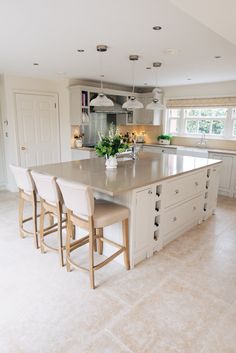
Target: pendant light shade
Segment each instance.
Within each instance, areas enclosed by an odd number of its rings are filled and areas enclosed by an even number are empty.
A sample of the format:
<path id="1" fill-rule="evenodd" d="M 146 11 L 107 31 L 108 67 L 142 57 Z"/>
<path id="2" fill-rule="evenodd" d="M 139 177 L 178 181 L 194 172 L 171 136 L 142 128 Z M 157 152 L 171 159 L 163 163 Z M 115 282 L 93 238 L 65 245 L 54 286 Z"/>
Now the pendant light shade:
<path id="1" fill-rule="evenodd" d="M 128 110 L 139 109 L 144 107 L 143 104 L 136 99 L 135 96 L 131 96 L 122 106 L 122 108 L 124 108 Z"/>
<path id="2" fill-rule="evenodd" d="M 99 107 L 103 106 L 106 107 L 110 106 L 114 106 L 114 104 L 112 100 L 108 98 L 105 94 L 101 92 L 101 93 L 98 94 L 96 98 L 95 98 L 90 101 L 90 106 L 94 106 Z"/>
<path id="3" fill-rule="evenodd" d="M 152 102 L 148 103 L 146 107 L 147 110 L 162 110 L 166 107 L 160 102 L 159 97 L 159 91 L 157 87 L 157 76 L 156 79 L 156 88 L 154 88 L 152 92 L 153 92 L 153 97 Z M 161 67 L 162 64 L 159 62 L 154 62 L 153 65 L 154 69 L 155 67 L 157 72 L 157 68 Z"/>
<path id="4" fill-rule="evenodd" d="M 106 52 L 107 50 L 107 46 L 105 45 L 97 45 L 97 50 L 100 54 L 100 72 L 101 84 L 100 93 L 95 98 L 91 100 L 89 104 L 90 106 L 99 107 L 105 106 L 106 107 L 114 106 L 114 104 L 112 100 L 107 97 L 106 96 L 103 92 L 103 82 L 102 78 L 105 76 L 102 73 L 102 53 Z"/>
<path id="5" fill-rule="evenodd" d="M 130 61 L 132 61 L 132 73 L 133 85 L 132 94 L 127 101 L 122 106 L 122 108 L 129 110 L 131 110 L 140 109 L 144 107 L 142 103 L 137 100 L 134 94 L 134 86 L 135 88 L 134 81 L 134 68 L 135 60 L 136 62 L 139 58 L 139 56 L 137 55 L 130 55 L 129 58 Z"/>

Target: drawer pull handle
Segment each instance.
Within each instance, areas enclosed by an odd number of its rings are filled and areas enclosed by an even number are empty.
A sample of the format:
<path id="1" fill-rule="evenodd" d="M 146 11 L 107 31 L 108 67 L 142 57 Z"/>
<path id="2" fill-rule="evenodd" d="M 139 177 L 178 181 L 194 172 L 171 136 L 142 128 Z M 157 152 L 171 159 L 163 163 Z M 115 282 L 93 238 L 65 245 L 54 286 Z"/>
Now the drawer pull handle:
<path id="1" fill-rule="evenodd" d="M 172 222 L 176 222 L 177 221 L 177 217 L 173 217 Z"/>
<path id="2" fill-rule="evenodd" d="M 179 192 L 179 190 L 177 188 L 175 191 L 175 194 L 178 194 Z"/>
<path id="3" fill-rule="evenodd" d="M 197 182 L 195 182 L 195 186 L 198 186 L 200 184 Z"/>

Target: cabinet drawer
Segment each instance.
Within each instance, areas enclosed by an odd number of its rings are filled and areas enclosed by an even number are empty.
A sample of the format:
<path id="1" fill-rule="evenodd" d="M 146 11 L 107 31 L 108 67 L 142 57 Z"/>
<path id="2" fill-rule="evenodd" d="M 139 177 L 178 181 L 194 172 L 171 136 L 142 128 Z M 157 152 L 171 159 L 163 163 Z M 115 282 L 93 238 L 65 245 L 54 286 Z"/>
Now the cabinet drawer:
<path id="1" fill-rule="evenodd" d="M 171 209 L 163 213 L 161 220 L 161 225 L 163 230 L 163 234 L 166 234 L 176 230 L 177 229 L 182 227 L 186 224 L 187 225 L 199 217 L 200 218 L 203 211 L 203 201 L 202 196 L 200 196 L 189 201 L 173 209 Z"/>
<path id="2" fill-rule="evenodd" d="M 192 175 L 180 178 L 177 180 L 170 181 L 166 183 L 165 187 L 166 191 L 165 190 L 166 194 L 164 205 L 165 209 L 166 208 L 173 205 L 177 203 L 185 200 L 189 198 L 194 197 L 205 190 L 206 178 L 206 173 L 205 171 L 201 171 Z"/>

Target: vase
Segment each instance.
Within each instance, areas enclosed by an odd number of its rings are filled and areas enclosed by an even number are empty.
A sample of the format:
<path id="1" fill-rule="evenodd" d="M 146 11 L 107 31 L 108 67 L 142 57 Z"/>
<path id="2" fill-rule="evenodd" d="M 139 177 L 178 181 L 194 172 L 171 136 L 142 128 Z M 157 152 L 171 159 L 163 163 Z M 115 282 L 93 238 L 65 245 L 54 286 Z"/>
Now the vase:
<path id="1" fill-rule="evenodd" d="M 117 168 L 118 163 L 117 160 L 116 156 L 108 156 L 110 157 L 106 158 L 106 160 L 105 164 L 107 169 L 113 169 Z"/>

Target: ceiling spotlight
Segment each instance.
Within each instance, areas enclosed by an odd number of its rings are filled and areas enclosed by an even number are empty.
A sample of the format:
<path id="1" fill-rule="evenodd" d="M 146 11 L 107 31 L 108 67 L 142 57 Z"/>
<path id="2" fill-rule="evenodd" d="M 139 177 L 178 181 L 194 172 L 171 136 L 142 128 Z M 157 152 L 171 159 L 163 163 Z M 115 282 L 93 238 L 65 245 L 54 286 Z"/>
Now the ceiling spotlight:
<path id="1" fill-rule="evenodd" d="M 214 56 L 215 59 L 218 59 L 223 58 L 219 55 Z"/>
<path id="2" fill-rule="evenodd" d="M 164 50 L 164 52 L 165 54 L 174 55 L 178 53 L 180 51 L 178 49 L 174 48 L 168 48 Z"/>
<path id="3" fill-rule="evenodd" d="M 162 27 L 160 26 L 156 26 L 152 27 L 153 30 L 157 30 L 158 31 L 162 29 Z"/>
<path id="4" fill-rule="evenodd" d="M 76 49 L 78 50 L 76 51 L 81 53 L 86 51 L 83 49 Z"/>
<path id="5" fill-rule="evenodd" d="M 34 64 L 33 62 L 33 66 L 39 66 L 39 63 L 35 62 Z"/>

